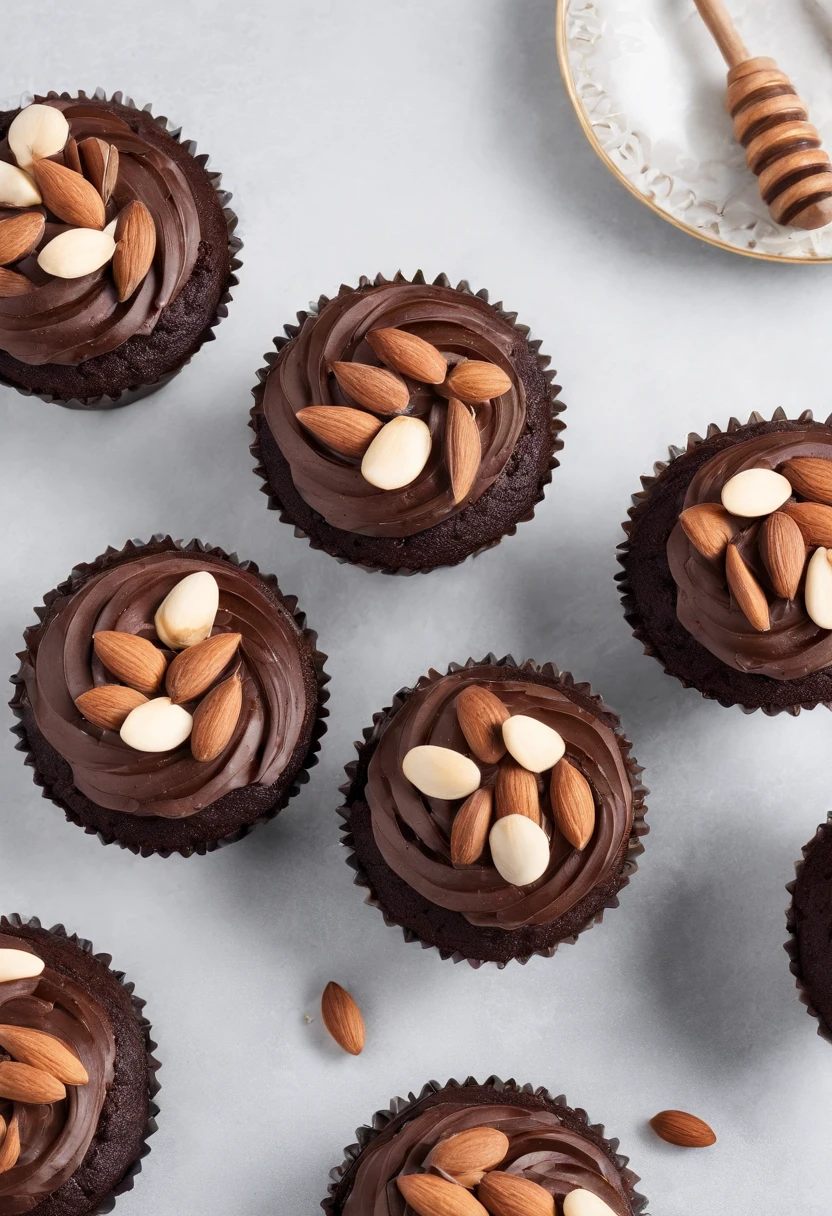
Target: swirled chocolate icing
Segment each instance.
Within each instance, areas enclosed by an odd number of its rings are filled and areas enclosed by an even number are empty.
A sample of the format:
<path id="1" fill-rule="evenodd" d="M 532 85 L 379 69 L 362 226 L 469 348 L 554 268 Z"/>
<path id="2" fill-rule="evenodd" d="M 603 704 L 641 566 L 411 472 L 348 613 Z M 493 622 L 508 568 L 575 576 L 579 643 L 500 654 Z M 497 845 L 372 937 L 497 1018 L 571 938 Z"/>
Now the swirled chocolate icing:
<path id="1" fill-rule="evenodd" d="M 299 627 L 289 612 L 277 606 L 260 580 L 230 562 L 209 560 L 197 554 L 172 549 L 126 561 L 99 572 L 71 595 L 40 631 L 34 631 L 21 673 L 39 730 L 71 767 L 78 790 L 101 806 L 141 816 L 186 817 L 208 806 L 231 790 L 254 784 L 267 786 L 277 780 L 299 741 L 307 708 Z M 187 743 L 170 753 L 139 753 L 123 743 L 118 733 L 97 728 L 82 717 L 73 702 L 82 692 L 113 680 L 92 651 L 92 634 L 102 630 L 123 630 L 157 641 L 153 622 L 156 609 L 174 585 L 188 574 L 207 569 L 219 584 L 219 607 L 213 632 L 240 632 L 239 669 L 242 682 L 242 708 L 235 732 L 225 749 L 211 762 L 196 762 Z"/>
<path id="2" fill-rule="evenodd" d="M 514 364 L 515 352 L 523 337 L 480 297 L 440 286 L 416 283 L 387 283 L 360 290 L 348 290 L 326 303 L 318 316 L 306 318 L 297 336 L 284 348 L 266 383 L 262 406 L 266 421 L 291 470 L 293 482 L 302 498 L 332 526 L 361 535 L 380 537 L 406 537 L 424 531 L 475 502 L 492 486 L 508 463 L 526 420 L 526 394 Z M 433 444 L 427 464 L 416 480 L 399 490 L 382 491 L 363 480 L 359 461 L 344 457 L 320 444 L 296 418 L 298 411 L 311 405 L 355 405 L 341 391 L 330 369 L 333 362 L 346 361 L 380 365 L 366 338 L 368 331 L 394 326 L 415 334 L 437 347 L 452 365 L 464 358 L 487 361 L 501 367 L 513 381 L 510 390 L 499 398 L 476 406 L 482 451 L 481 463 L 470 492 L 460 504 L 454 502 L 445 450 L 446 400 L 432 387 L 406 377 L 412 396 L 408 412 L 422 418 L 430 428 Z"/>
<path id="3" fill-rule="evenodd" d="M 356 1171 L 353 1187 L 342 1208 L 343 1216 L 404 1216 L 408 1209 L 395 1181 L 400 1176 L 430 1170 L 429 1155 L 440 1141 L 472 1128 L 485 1126 L 501 1130 L 509 1139 L 509 1151 L 498 1169 L 529 1179 L 546 1189 L 558 1202 L 558 1212 L 565 1195 L 576 1189 L 587 1189 L 602 1198 L 617 1216 L 631 1216 L 632 1211 L 619 1173 L 609 1156 L 588 1138 L 565 1126 L 556 1113 L 511 1105 L 466 1105 L 462 1100 L 434 1106 L 405 1123 L 392 1137 L 381 1136 L 365 1149 Z"/>
<path id="4" fill-rule="evenodd" d="M 697 551 L 678 522 L 671 532 L 667 545 L 668 564 L 677 588 L 677 616 L 682 625 L 701 645 L 733 669 L 786 681 L 832 666 L 832 631 L 820 628 L 807 615 L 801 593 L 792 602 L 776 596 L 757 548 L 758 521 L 750 521 L 738 539 L 740 551 L 768 593 L 771 625 L 767 633 L 754 630 L 730 594 L 722 562 L 711 561 Z M 750 468 L 778 469 L 789 459 L 804 457 L 832 459 L 832 428 L 810 423 L 804 426 L 760 435 L 721 450 L 697 470 L 687 489 L 683 509 L 702 503 L 720 503 L 722 487 L 733 475 Z"/>
<path id="5" fill-rule="evenodd" d="M 27 1104 L 0 1099 L 0 1113 L 8 1121 L 17 1115 L 21 1148 L 17 1164 L 0 1175 L 0 1216 L 16 1216 L 28 1212 L 65 1182 L 79 1167 L 94 1137 L 107 1090 L 113 1079 L 115 1044 L 111 1027 L 103 1008 L 76 981 L 48 967 L 36 978 L 0 983 L 0 1024 L 20 1026 L 54 1035 L 76 1053 L 89 1074 L 88 1085 L 67 1087 L 66 1099 L 50 1104 Z M 0 935 L 0 948 L 20 950 L 28 948 L 17 937 Z"/>
<path id="6" fill-rule="evenodd" d="M 436 905 L 461 913 L 471 924 L 506 929 L 550 923 L 570 910 L 610 874 L 632 829 L 633 794 L 616 735 L 600 718 L 569 699 L 561 689 L 518 679 L 493 679 L 488 667 L 471 667 L 430 681 L 423 681 L 387 723 L 369 765 L 365 797 L 370 808 L 374 838 L 388 866 L 413 889 Z M 455 701 L 462 689 L 472 684 L 484 687 L 501 699 L 511 714 L 530 715 L 558 731 L 565 741 L 567 758 L 580 769 L 592 787 L 596 809 L 595 832 L 585 850 L 575 850 L 553 825 L 547 782 L 539 778 L 543 812 L 551 839 L 550 865 L 535 884 L 520 889 L 507 883 L 493 865 L 487 851 L 477 866 L 455 869 L 449 860 L 452 823 L 459 805 L 422 795 L 405 777 L 401 766 L 406 753 L 416 745 L 433 744 L 471 755 L 457 720 Z M 493 785 L 498 768 L 480 763 L 483 785 Z"/>
<path id="7" fill-rule="evenodd" d="M 34 365 L 50 363 L 76 365 L 117 348 L 133 336 L 151 334 L 163 310 L 174 301 L 195 267 L 201 235 L 199 213 L 187 178 L 170 157 L 137 134 L 125 120 L 103 104 L 90 99 L 51 99 L 40 101 L 63 111 L 76 142 L 95 136 L 117 147 L 120 171 L 106 212 L 109 223 L 128 202 L 138 199 L 149 208 L 156 227 L 156 251 L 151 268 L 133 296 L 120 304 L 109 264 L 91 274 L 75 279 L 54 278 L 40 269 L 35 253 L 15 267 L 35 284 L 37 289 L 24 295 L 0 299 L 0 348 L 22 362 Z M 48 221 L 42 245 L 68 227 L 41 206 Z M 6 139 L 0 142 L 0 159 L 16 164 Z"/>

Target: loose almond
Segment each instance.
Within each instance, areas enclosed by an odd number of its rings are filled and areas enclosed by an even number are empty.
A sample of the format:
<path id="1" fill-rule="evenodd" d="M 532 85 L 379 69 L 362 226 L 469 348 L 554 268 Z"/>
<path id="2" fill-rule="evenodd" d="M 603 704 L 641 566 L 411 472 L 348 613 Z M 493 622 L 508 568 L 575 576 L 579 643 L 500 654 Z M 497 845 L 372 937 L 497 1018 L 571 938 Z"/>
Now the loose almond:
<path id="1" fill-rule="evenodd" d="M 501 1171 L 493 1171 L 485 1175 L 478 1189 L 478 1196 L 492 1216 L 555 1216 L 555 1206 L 552 1194 L 530 1179 Z"/>
<path id="2" fill-rule="evenodd" d="M 65 1085 L 48 1073 L 24 1063 L 13 1061 L 1 1061 L 0 1066 L 0 1097 L 16 1102 L 29 1104 L 52 1103 L 66 1098 Z"/>
<path id="3" fill-rule="evenodd" d="M 532 819 L 520 814 L 514 814 L 495 820 L 489 835 L 489 843 L 494 866 L 507 883 L 521 887 L 526 886 L 536 881 L 545 873 L 550 861 L 550 844 L 545 832 Z"/>
<path id="4" fill-rule="evenodd" d="M 76 707 L 85 719 L 100 729 L 119 730 L 130 712 L 147 701 L 147 697 L 136 689 L 116 684 L 95 686 L 75 699 Z"/>
<path id="5" fill-rule="evenodd" d="M 89 180 L 105 204 L 109 201 L 118 176 L 119 160 L 118 148 L 104 140 L 94 137 L 82 141 L 78 148 Z"/>
<path id="6" fill-rule="evenodd" d="M 107 670 L 130 687 L 148 695 L 157 691 L 161 684 L 167 665 L 165 655 L 148 640 L 127 632 L 117 631 L 102 631 L 92 635 L 95 653 Z"/>
<path id="7" fill-rule="evenodd" d="M 763 468 L 755 468 L 739 472 L 728 480 L 723 487 L 721 497 L 723 506 L 731 514 L 745 518 L 757 517 L 769 514 L 778 509 L 788 500 L 792 493 L 792 487 L 786 477 L 772 470 Z"/>
<path id="8" fill-rule="evenodd" d="M 20 168 L 29 171 L 36 160 L 54 155 L 62 151 L 69 136 L 69 125 L 62 111 L 56 107 L 40 104 L 32 104 L 20 111 L 10 125 L 7 135 L 8 144 Z"/>
<path id="9" fill-rule="evenodd" d="M 746 563 L 735 544 L 731 543 L 726 548 L 726 575 L 728 584 L 737 605 L 753 628 L 761 633 L 770 630 L 770 619 L 768 603 L 764 591 Z"/>
<path id="10" fill-rule="evenodd" d="M 702 503 L 691 507 L 681 513 L 679 520 L 688 538 L 695 548 L 707 558 L 713 560 L 721 557 L 724 553 L 727 545 L 738 530 L 738 522 L 718 503 Z"/>
<path id="11" fill-rule="evenodd" d="M 171 751 L 180 746 L 190 736 L 193 726 L 192 715 L 180 706 L 174 705 L 169 697 L 157 697 L 136 708 L 127 716 L 120 730 L 120 737 L 126 745 L 138 751 L 149 753 L 161 753 Z"/>
<path id="12" fill-rule="evenodd" d="M 86 1085 L 89 1080 L 87 1071 L 76 1054 L 53 1035 L 23 1026 L 0 1025 L 0 1045 L 18 1061 L 50 1074 L 60 1082 L 73 1085 Z"/>
<path id="13" fill-rule="evenodd" d="M 479 860 L 485 848 L 491 823 L 493 807 L 493 789 L 489 787 L 482 787 L 471 794 L 456 814 L 452 827 L 450 843 L 451 860 L 454 867 L 464 867 L 473 865 Z"/>
<path id="14" fill-rule="evenodd" d="M 0 161 L 0 206 L 7 206 L 21 208 L 36 206 L 42 203 L 42 198 L 32 177 L 17 167 L 5 161 Z"/>
<path id="15" fill-rule="evenodd" d="M 449 393 L 467 403 L 478 403 L 498 398 L 510 390 L 512 383 L 510 378 L 502 369 L 491 363 L 474 360 L 466 360 L 455 365 L 448 373 L 445 384 Z"/>
<path id="16" fill-rule="evenodd" d="M 425 1174 L 398 1175 L 395 1182 L 408 1207 L 419 1216 L 488 1216 L 487 1210 L 468 1190 L 457 1184 L 449 1182 L 437 1175 Z"/>
<path id="17" fill-rule="evenodd" d="M 795 492 L 811 500 L 829 505 L 832 504 L 832 461 L 821 458 L 799 457 L 785 462 L 781 470 Z"/>
<path id="18" fill-rule="evenodd" d="M 354 459 L 361 459 L 373 439 L 383 427 L 381 420 L 363 410 L 342 406 L 329 407 L 321 406 L 311 406 L 300 409 L 296 416 L 298 421 L 320 441 L 338 453 Z"/>
<path id="19" fill-rule="evenodd" d="M 445 380 L 448 370 L 446 360 L 438 349 L 417 335 L 398 328 L 382 328 L 367 333 L 366 339 L 372 350 L 387 366 L 400 373 L 427 384 L 440 384 Z"/>
<path id="20" fill-rule="evenodd" d="M 33 251 L 41 240 L 45 227 L 45 217 L 40 211 L 31 211 L 0 220 L 0 266 L 4 266 L 18 261 Z"/>
<path id="21" fill-rule="evenodd" d="M 819 545 L 832 548 L 832 506 L 806 502 L 787 502 L 781 510 L 795 521 L 800 529 L 807 546 L 813 547 Z"/>
<path id="22" fill-rule="evenodd" d="M 615 1211 L 593 1192 L 582 1189 L 576 1189 L 565 1196 L 563 1203 L 563 1216 L 616 1216 Z"/>
<path id="23" fill-rule="evenodd" d="M 494 694 L 480 685 L 472 684 L 465 688 L 457 697 L 455 707 L 460 727 L 470 748 L 481 761 L 490 764 L 497 763 L 507 751 L 502 735 L 502 726 L 510 715 L 503 702 Z"/>
<path id="24" fill-rule="evenodd" d="M 788 514 L 778 510 L 767 517 L 761 526 L 759 536 L 759 546 L 761 555 L 775 590 L 779 596 L 792 601 L 796 596 L 806 559 L 806 547 L 798 523 Z"/>
<path id="25" fill-rule="evenodd" d="M 154 622 L 157 634 L 164 645 L 176 650 L 185 648 L 204 640 L 211 634 L 219 603 L 219 586 L 213 575 L 207 571 L 198 571 L 183 578 L 175 585 L 162 602 L 156 612 Z"/>
<path id="26" fill-rule="evenodd" d="M 507 749 L 517 762 L 534 773 L 540 773 L 554 766 L 564 756 L 565 744 L 559 733 L 546 724 L 526 715 L 513 715 L 504 722 L 502 730 Z"/>
<path id="27" fill-rule="evenodd" d="M 370 365 L 350 362 L 334 362 L 332 366 L 332 371 L 339 385 L 354 401 L 376 413 L 387 416 L 399 413 L 407 408 L 410 398 L 408 387 L 401 378 L 388 370 Z"/>
<path id="28" fill-rule="evenodd" d="M 239 673 L 235 672 L 206 695 L 195 710 L 191 747 L 194 758 L 199 762 L 207 763 L 219 756 L 231 740 L 239 720 L 242 703 L 242 683 Z"/>
<path id="29" fill-rule="evenodd" d="M 91 183 L 75 171 L 54 161 L 45 159 L 35 162 L 33 172 L 45 204 L 52 213 L 69 224 L 86 229 L 103 229 L 106 219 L 104 204 L 99 194 Z"/>
<path id="30" fill-rule="evenodd" d="M 44 971 L 44 961 L 35 954 L 27 951 L 11 948 L 1 948 L 0 953 L 0 983 L 11 982 L 16 980 L 36 977 Z"/>
<path id="31" fill-rule="evenodd" d="M 679 1110 L 664 1110 L 650 1120 L 650 1125 L 659 1137 L 666 1142 L 683 1147 L 707 1147 L 714 1144 L 717 1138 L 710 1126 L 698 1117 Z"/>
<path id="32" fill-rule="evenodd" d="M 165 685 L 168 694 L 176 705 L 201 696 L 212 685 L 228 664 L 238 649 L 241 639 L 240 633 L 220 633 L 178 653 L 167 669 Z"/>
<path id="33" fill-rule="evenodd" d="M 27 294 L 34 290 L 34 284 L 24 275 L 0 267 L 0 298 L 9 298 Z"/>
<path id="34" fill-rule="evenodd" d="M 419 745 L 409 750 L 402 761 L 402 770 L 406 778 L 424 795 L 443 800 L 454 800 L 467 797 L 479 787 L 481 779 L 480 769 L 471 759 L 452 749 L 433 745 Z"/>
<path id="35" fill-rule="evenodd" d="M 437 1169 L 458 1179 L 471 1177 L 493 1169 L 503 1161 L 510 1147 L 508 1136 L 498 1129 L 486 1126 L 480 1126 L 464 1131 L 440 1141 L 431 1152 L 425 1162 L 426 1167 Z"/>
<path id="36" fill-rule="evenodd" d="M 822 629 L 832 629 L 832 564 L 830 564 L 830 549 L 820 547 L 815 550 L 808 564 L 804 592 L 804 596 L 806 611 L 811 620 Z"/>
<path id="37" fill-rule="evenodd" d="M 0 1147 L 0 1174 L 4 1173 L 15 1166 L 20 1154 L 20 1142 L 18 1118 L 16 1114 L 10 1120 Z"/>
<path id="38" fill-rule="evenodd" d="M 482 453 L 480 435 L 476 421 L 469 408 L 455 397 L 448 400 L 446 423 L 446 456 L 455 504 L 465 499 L 470 490 L 480 466 Z"/>
<path id="39" fill-rule="evenodd" d="M 583 850 L 589 842 L 593 834 L 595 825 L 595 803 L 589 782 L 577 768 L 564 758 L 555 765 L 552 771 L 550 785 L 550 796 L 555 822 L 567 841 L 579 850 Z"/>
<path id="40" fill-rule="evenodd" d="M 430 455 L 432 443 L 430 430 L 422 420 L 412 416 L 402 415 L 385 424 L 371 442 L 362 459 L 361 474 L 367 482 L 383 490 L 399 489 L 412 483 L 422 471 Z"/>
<path id="41" fill-rule="evenodd" d="M 140 200 L 132 200 L 119 214 L 115 231 L 116 247 L 113 257 L 113 275 L 120 302 L 124 302 L 132 296 L 147 274 L 152 264 L 156 246 L 156 230 L 153 218 L 148 208 Z"/>
<path id="42" fill-rule="evenodd" d="M 112 259 L 115 249 L 115 242 L 109 233 L 87 228 L 73 228 L 57 234 L 38 254 L 38 264 L 45 272 L 58 278 L 67 279 L 81 278 L 98 270 Z"/>
<path id="43" fill-rule="evenodd" d="M 506 757 L 501 761 L 497 772 L 495 791 L 495 814 L 497 819 L 513 815 L 525 816 L 539 825 L 541 821 L 540 802 L 536 775 L 518 763 L 512 757 Z"/>
<path id="44" fill-rule="evenodd" d="M 332 1037 L 344 1051 L 357 1056 L 362 1052 L 365 1044 L 365 1025 L 360 1009 L 351 994 L 338 984 L 330 981 L 324 990 L 321 1001 L 321 1012 L 324 1025 Z"/>

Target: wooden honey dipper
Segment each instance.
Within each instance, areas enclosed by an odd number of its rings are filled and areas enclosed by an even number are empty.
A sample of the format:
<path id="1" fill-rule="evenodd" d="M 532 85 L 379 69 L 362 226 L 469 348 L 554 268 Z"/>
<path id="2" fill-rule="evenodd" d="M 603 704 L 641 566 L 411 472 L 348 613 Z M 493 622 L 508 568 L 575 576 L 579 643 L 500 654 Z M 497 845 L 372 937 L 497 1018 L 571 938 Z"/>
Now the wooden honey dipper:
<path id="1" fill-rule="evenodd" d="M 729 67 L 726 107 L 733 120 L 735 136 L 745 149 L 747 164 L 759 179 L 760 194 L 777 223 L 804 229 L 816 229 L 832 222 L 832 163 L 822 147 L 819 132 L 808 120 L 807 110 L 788 78 L 771 58 L 750 56 L 722 0 L 695 0 L 698 9 Z"/>

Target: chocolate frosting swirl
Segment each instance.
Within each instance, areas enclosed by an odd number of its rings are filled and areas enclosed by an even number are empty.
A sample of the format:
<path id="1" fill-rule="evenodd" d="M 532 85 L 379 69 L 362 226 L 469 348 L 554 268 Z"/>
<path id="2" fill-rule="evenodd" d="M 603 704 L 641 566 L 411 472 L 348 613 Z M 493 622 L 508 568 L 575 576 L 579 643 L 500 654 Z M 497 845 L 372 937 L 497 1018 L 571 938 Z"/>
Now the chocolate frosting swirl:
<path id="1" fill-rule="evenodd" d="M 21 673 L 39 730 L 71 766 L 76 787 L 100 806 L 141 816 L 186 817 L 210 805 L 231 790 L 255 784 L 268 786 L 278 779 L 299 741 L 307 708 L 300 627 L 259 578 L 228 562 L 174 549 L 135 558 L 102 570 L 73 593 L 41 630 L 34 630 Z M 196 762 L 187 743 L 170 753 L 139 753 L 123 743 L 117 732 L 96 728 L 79 714 L 74 699 L 93 686 L 113 682 L 92 650 L 92 633 L 102 630 L 123 630 L 156 640 L 153 622 L 156 609 L 174 585 L 187 575 L 200 570 L 211 572 L 219 586 L 219 607 L 213 632 L 240 632 L 239 670 L 242 681 L 242 707 L 237 727 L 228 745 L 213 762 Z"/>
<path id="2" fill-rule="evenodd" d="M 517 344 L 525 340 L 496 310 L 479 297 L 451 288 L 421 283 L 387 283 L 356 290 L 347 289 L 324 305 L 319 315 L 305 318 L 298 334 L 284 347 L 266 382 L 263 400 L 264 416 L 291 470 L 293 481 L 302 498 L 332 526 L 357 534 L 380 537 L 405 537 L 424 531 L 478 500 L 495 482 L 508 463 L 526 420 L 525 390 L 514 363 Z M 330 370 L 333 361 L 351 361 L 379 366 L 379 361 L 365 339 L 369 331 L 393 326 L 413 333 L 437 347 L 452 365 L 464 358 L 487 361 L 501 367 L 510 377 L 513 387 L 500 398 L 476 406 L 482 449 L 481 463 L 470 492 L 460 504 L 454 502 L 445 450 L 446 400 L 431 387 L 406 377 L 412 395 L 408 412 L 422 418 L 430 428 L 433 444 L 427 464 L 415 481 L 399 490 L 383 491 L 369 484 L 361 475 L 359 461 L 344 457 L 320 444 L 296 418 L 298 411 L 311 405 L 354 405 L 339 387 Z"/>
<path id="3" fill-rule="evenodd" d="M 668 564 L 677 588 L 677 617 L 685 629 L 705 648 L 729 666 L 741 672 L 760 674 L 785 682 L 832 666 L 832 632 L 816 625 L 806 613 L 802 593 L 792 601 L 777 597 L 757 550 L 758 520 L 745 527 L 738 541 L 739 549 L 768 593 L 771 625 L 767 633 L 754 630 L 730 594 L 722 562 L 709 561 L 692 546 L 679 522 L 673 529 L 667 543 Z M 801 457 L 832 459 L 832 429 L 820 424 L 809 424 L 792 429 L 762 434 L 723 449 L 700 467 L 687 488 L 683 509 L 702 503 L 720 503 L 722 487 L 734 475 L 749 468 L 779 469 L 786 460 Z"/>
<path id="4" fill-rule="evenodd" d="M 501 679 L 489 667 L 469 667 L 443 677 L 423 680 L 386 725 L 369 764 L 365 796 L 371 811 L 375 841 L 389 867 L 410 886 L 436 905 L 461 913 L 473 925 L 510 929 L 554 921 L 574 907 L 611 873 L 628 839 L 633 821 L 632 790 L 616 734 L 602 719 L 574 702 L 559 688 L 524 680 L 520 671 L 516 679 Z M 449 857 L 452 822 L 460 804 L 425 797 L 405 777 L 401 766 L 407 751 L 420 744 L 433 744 L 471 755 L 457 720 L 455 701 L 462 689 L 475 683 L 500 697 L 511 714 L 526 714 L 557 730 L 566 743 L 566 756 L 584 775 L 592 786 L 596 807 L 596 825 L 591 841 L 582 852 L 573 848 L 553 825 L 547 780 L 540 779 L 543 812 L 551 839 L 550 864 L 541 879 L 522 889 L 508 884 L 494 867 L 487 851 L 478 865 L 455 870 Z M 484 785 L 494 785 L 496 766 L 480 764 Z"/>
<path id="5" fill-rule="evenodd" d="M 391 1137 L 379 1137 L 366 1148 L 357 1167 L 354 1184 L 342 1210 L 344 1216 L 404 1216 L 409 1211 L 395 1181 L 400 1176 L 430 1170 L 430 1153 L 440 1141 L 472 1128 L 486 1126 L 500 1130 L 509 1138 L 509 1151 L 498 1169 L 529 1179 L 548 1191 L 560 1206 L 566 1194 L 576 1189 L 587 1189 L 602 1198 L 617 1216 L 631 1216 L 632 1210 L 619 1172 L 606 1153 L 588 1138 L 565 1126 L 557 1115 L 547 1110 L 532 1110 L 519 1105 L 467 1105 L 462 1101 L 434 1106 L 409 1121 Z"/>
<path id="6" fill-rule="evenodd" d="M 125 109 L 122 117 L 106 103 L 88 99 L 71 100 L 52 98 L 38 101 L 63 111 L 76 142 L 95 136 L 117 147 L 120 171 L 107 209 L 108 223 L 131 201 L 137 198 L 149 208 L 156 227 L 156 250 L 152 266 L 135 294 L 120 304 L 109 265 L 78 279 L 56 279 L 39 269 L 36 254 L 25 259 L 16 267 L 36 284 L 36 290 L 20 296 L 0 298 L 0 348 L 22 362 L 37 366 L 48 363 L 77 365 L 93 357 L 114 350 L 134 335 L 150 335 L 164 310 L 175 300 L 196 263 L 201 235 L 199 214 L 188 180 L 177 162 L 160 146 L 154 145 L 132 128 Z M 43 245 L 67 227 L 42 206 L 47 222 Z M 16 164 L 6 138 L 0 144 L 0 159 Z"/>
<path id="7" fill-rule="evenodd" d="M 104 1010 L 79 983 L 48 967 L 36 978 L 0 983 L 0 1024 L 20 1026 L 53 1035 L 76 1052 L 89 1075 L 88 1085 L 67 1087 L 67 1098 L 55 1103 L 34 1105 L 0 1100 L 0 1112 L 7 1122 L 17 1115 L 21 1148 L 18 1164 L 0 1175 L 0 1216 L 16 1216 L 28 1212 L 60 1186 L 76 1171 L 92 1142 L 107 1091 L 113 1079 L 115 1044 L 112 1030 Z M 0 934 L 0 947 L 37 953 L 16 937 Z"/>

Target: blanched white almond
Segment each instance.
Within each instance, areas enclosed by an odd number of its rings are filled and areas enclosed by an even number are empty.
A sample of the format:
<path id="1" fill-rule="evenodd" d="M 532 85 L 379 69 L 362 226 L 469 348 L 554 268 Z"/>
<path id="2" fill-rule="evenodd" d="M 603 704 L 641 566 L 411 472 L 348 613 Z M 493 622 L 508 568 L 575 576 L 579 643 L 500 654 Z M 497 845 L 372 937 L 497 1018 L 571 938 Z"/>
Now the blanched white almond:
<path id="1" fill-rule="evenodd" d="M 198 571 L 183 578 L 167 595 L 157 610 L 154 621 L 157 634 L 164 645 L 177 650 L 186 648 L 204 640 L 210 635 L 218 609 L 219 587 L 213 575 L 206 571 Z"/>
<path id="2" fill-rule="evenodd" d="M 551 768 L 563 757 L 565 750 L 564 741 L 557 731 L 533 718 L 525 715 L 514 715 L 506 720 L 502 727 L 503 739 L 510 754 L 522 766 L 532 772 L 539 773 Z"/>
<path id="3" fill-rule="evenodd" d="M 832 565 L 830 561 L 830 550 L 820 547 L 815 550 L 809 562 L 806 574 L 804 593 L 804 597 L 807 614 L 815 624 L 824 629 L 832 629 Z"/>
<path id="4" fill-rule="evenodd" d="M 8 131 L 8 143 L 20 169 L 29 170 L 35 160 L 50 157 L 63 150 L 69 135 L 69 125 L 62 111 L 52 106 L 32 104 L 20 111 L 11 124 Z"/>
<path id="5" fill-rule="evenodd" d="M 366 481 L 382 490 L 391 490 L 401 488 L 409 484 L 420 474 L 428 459 L 431 449 L 431 437 L 429 428 L 420 418 L 404 415 L 394 418 L 383 427 L 371 442 L 362 460 L 361 473 Z"/>
<path id="6" fill-rule="evenodd" d="M 111 260 L 115 250 L 115 241 L 111 235 L 103 231 L 84 228 L 74 228 L 65 231 L 53 238 L 38 254 L 38 263 L 45 272 L 61 279 L 75 279 L 94 272 Z"/>
<path id="7" fill-rule="evenodd" d="M 478 766 L 467 757 L 451 749 L 432 745 L 420 745 L 410 750 L 403 759 L 402 768 L 405 776 L 419 791 L 427 796 L 447 800 L 466 798 L 480 786 L 481 776 Z"/>
<path id="8" fill-rule="evenodd" d="M 563 1210 L 564 1216 L 615 1216 L 613 1209 L 592 1192 L 578 1188 L 565 1196 L 563 1204 Z"/>
<path id="9" fill-rule="evenodd" d="M 776 511 L 791 497 L 792 488 L 786 477 L 772 470 L 761 468 L 755 468 L 742 471 L 729 479 L 723 487 L 721 495 L 722 504 L 729 513 L 745 518 L 759 517 Z"/>
<path id="10" fill-rule="evenodd" d="M 0 205 L 23 208 L 39 205 L 43 200 L 35 182 L 26 172 L 7 162 L 0 160 Z"/>
<path id="11" fill-rule="evenodd" d="M 117 217 L 104 227 L 103 232 L 113 237 L 115 241 L 115 233 L 118 222 L 118 217 Z"/>
<path id="12" fill-rule="evenodd" d="M 0 949 L 0 982 L 7 982 L 22 979 L 35 977 L 41 974 L 44 969 L 44 961 L 34 954 L 29 952 L 10 948 Z"/>
<path id="13" fill-rule="evenodd" d="M 512 814 L 496 820 L 490 831 L 489 840 L 493 863 L 506 882 L 516 886 L 526 886 L 538 880 L 548 867 L 550 856 L 549 840 L 541 827 L 526 815 Z"/>
<path id="14" fill-rule="evenodd" d="M 192 715 L 180 706 L 174 704 L 169 697 L 157 697 L 138 706 L 128 714 L 120 730 L 120 735 L 123 742 L 138 751 L 155 753 L 169 751 L 179 746 L 190 736 L 193 724 Z"/>

